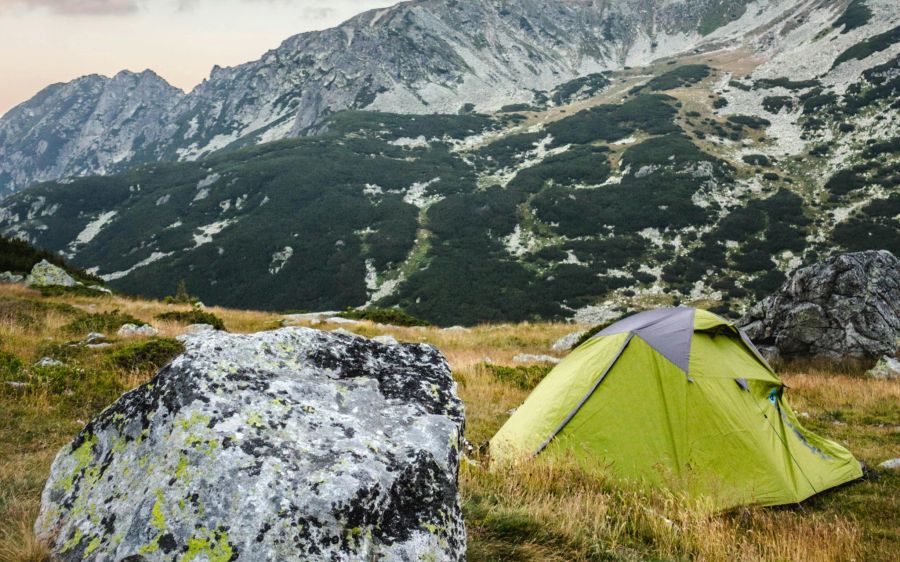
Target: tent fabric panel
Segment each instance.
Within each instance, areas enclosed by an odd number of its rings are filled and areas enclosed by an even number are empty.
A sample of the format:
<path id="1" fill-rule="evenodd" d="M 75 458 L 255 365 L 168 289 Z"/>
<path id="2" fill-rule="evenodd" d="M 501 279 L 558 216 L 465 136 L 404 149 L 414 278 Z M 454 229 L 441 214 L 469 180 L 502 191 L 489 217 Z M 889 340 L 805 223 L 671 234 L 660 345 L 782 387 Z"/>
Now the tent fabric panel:
<path id="1" fill-rule="evenodd" d="M 504 459 L 513 460 L 530 457 L 560 425 L 589 392 L 597 380 L 616 357 L 629 335 L 624 333 L 604 338 L 589 340 L 572 352 L 547 375 L 492 439 L 490 444 L 492 459 Z"/>
<path id="2" fill-rule="evenodd" d="M 615 355 L 611 360 L 603 371 L 597 377 L 594 383 L 590 389 L 582 399 L 560 423 L 551 435 L 550 434 L 534 453 L 536 455 L 543 451 L 550 443 L 568 424 L 580 410 L 593 396 L 599 386 L 603 382 L 610 371 L 621 357 L 627 348 L 633 337 L 633 334 L 629 334 Z"/>
<path id="3" fill-rule="evenodd" d="M 550 449 L 570 451 L 584 464 L 599 464 L 618 477 L 639 479 L 659 485 L 664 485 L 680 478 L 684 448 L 685 393 L 688 382 L 685 373 L 640 338 L 634 338 L 593 396 L 578 412 L 551 445 Z"/>
<path id="4" fill-rule="evenodd" d="M 697 377 L 689 392 L 689 399 L 692 405 L 688 419 L 689 449 L 689 464 L 693 470 L 693 478 L 690 484 L 692 495 L 704 494 L 713 498 L 715 505 L 723 508 L 743 504 L 771 505 L 796 502 L 798 487 L 808 488 L 776 431 L 772 427 L 758 402 L 767 402 L 764 397 L 767 388 L 778 388 L 768 382 L 750 381 L 748 391 L 728 379 Z"/>
<path id="5" fill-rule="evenodd" d="M 694 309 L 686 307 L 658 309 L 640 313 L 625 319 L 610 326 L 598 333 L 596 337 L 603 337 L 609 335 L 626 332 L 630 332 L 639 336 L 659 353 L 668 359 L 686 373 L 689 368 L 689 359 L 691 351 L 691 340 L 694 330 Z"/>
<path id="6" fill-rule="evenodd" d="M 692 350 L 689 373 L 692 378 L 722 378 L 732 380 L 742 379 L 747 380 L 759 380 L 778 385 L 782 384 L 779 378 L 762 364 L 758 360 L 742 341 L 737 334 L 729 332 L 695 332 L 692 342 Z"/>
<path id="7" fill-rule="evenodd" d="M 799 494 L 798 502 L 822 491 L 861 478 L 863 474 L 861 464 L 846 448 L 835 442 L 810 432 L 802 426 L 794 411 L 783 397 L 779 396 L 776 403 L 777 407 L 767 400 L 768 406 L 777 420 L 780 432 L 787 447 L 813 491 L 807 494 Z"/>

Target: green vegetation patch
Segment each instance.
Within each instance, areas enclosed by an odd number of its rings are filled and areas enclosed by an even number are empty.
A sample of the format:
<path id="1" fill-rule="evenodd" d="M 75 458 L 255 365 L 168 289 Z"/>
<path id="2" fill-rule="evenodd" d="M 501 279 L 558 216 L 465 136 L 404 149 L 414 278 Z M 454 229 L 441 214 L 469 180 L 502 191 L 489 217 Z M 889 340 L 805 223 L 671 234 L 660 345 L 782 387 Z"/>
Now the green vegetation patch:
<path id="1" fill-rule="evenodd" d="M 156 319 L 163 321 L 168 321 L 186 325 L 199 324 L 209 325 L 218 330 L 226 330 L 224 322 L 221 318 L 210 312 L 197 308 L 187 311 L 171 311 L 157 315 Z"/>
<path id="2" fill-rule="evenodd" d="M 894 192 L 887 198 L 874 200 L 855 214 L 848 220 L 837 225 L 832 236 L 833 242 L 849 251 L 857 251 L 883 249 L 888 250 L 896 255 L 900 255 L 900 226 L 894 217 L 900 215 L 900 194 Z"/>
<path id="3" fill-rule="evenodd" d="M 781 77 L 772 79 L 765 78 L 754 81 L 754 88 L 760 88 L 769 89 L 779 87 L 791 90 L 799 90 L 821 86 L 821 83 L 817 79 L 794 81 L 785 77 Z"/>
<path id="4" fill-rule="evenodd" d="M 832 66 L 833 69 L 844 62 L 856 59 L 861 60 L 878 52 L 884 51 L 900 41 L 900 25 L 882 33 L 871 37 L 847 49 L 836 58 Z"/>
<path id="5" fill-rule="evenodd" d="M 349 310 L 339 313 L 338 317 L 356 320 L 364 320 L 379 324 L 407 327 L 424 326 L 430 326 L 429 322 L 413 316 L 397 308 L 366 308 L 358 310 Z"/>
<path id="6" fill-rule="evenodd" d="M 184 352 L 185 348 L 178 340 L 169 338 L 153 338 L 148 340 L 124 345 L 111 352 L 110 359 L 115 366 L 127 370 L 157 370 L 164 366 L 177 356 Z"/>
<path id="7" fill-rule="evenodd" d="M 841 33 L 844 34 L 852 30 L 863 26 L 869 22 L 873 14 L 866 4 L 865 0 L 852 0 L 840 17 L 833 22 L 832 27 L 836 29 L 843 28 Z"/>
<path id="8" fill-rule="evenodd" d="M 553 369 L 553 365 L 540 365 L 518 366 L 513 367 L 498 365 L 491 363 L 482 363 L 482 366 L 493 376 L 500 381 L 523 390 L 533 390 L 547 375 Z"/>
<path id="9" fill-rule="evenodd" d="M 742 161 L 748 165 L 757 166 L 769 166 L 771 163 L 768 157 L 762 154 L 750 154 L 742 156 Z"/>
<path id="10" fill-rule="evenodd" d="M 793 109 L 794 105 L 794 99 L 790 96 L 768 96 L 763 98 L 762 105 L 765 110 L 771 113 L 776 114 L 780 112 L 782 108 L 787 108 L 789 111 Z"/>
<path id="11" fill-rule="evenodd" d="M 129 324 L 142 325 L 143 322 L 126 313 L 115 310 L 114 311 L 94 314 L 88 314 L 80 317 L 67 324 L 63 329 L 66 333 L 73 334 L 86 334 L 92 332 L 97 332 L 106 334 L 117 331 L 122 325 Z"/>
<path id="12" fill-rule="evenodd" d="M 70 266 L 56 253 L 36 249 L 26 242 L 18 239 L 13 239 L 0 236 L 0 272 L 10 271 L 14 273 L 27 275 L 36 264 L 44 260 L 64 269 L 77 280 L 88 283 L 103 284 L 102 279 L 93 276 L 82 270 Z"/>
<path id="13" fill-rule="evenodd" d="M 744 126 L 756 130 L 765 128 L 771 125 L 770 121 L 764 118 L 748 115 L 737 114 L 735 115 L 730 115 L 726 118 L 728 122 L 737 125 Z"/>
<path id="14" fill-rule="evenodd" d="M 711 68 L 703 64 L 691 64 L 678 67 L 652 79 L 647 83 L 646 87 L 654 91 L 663 91 L 692 85 L 708 77 L 711 73 Z"/>

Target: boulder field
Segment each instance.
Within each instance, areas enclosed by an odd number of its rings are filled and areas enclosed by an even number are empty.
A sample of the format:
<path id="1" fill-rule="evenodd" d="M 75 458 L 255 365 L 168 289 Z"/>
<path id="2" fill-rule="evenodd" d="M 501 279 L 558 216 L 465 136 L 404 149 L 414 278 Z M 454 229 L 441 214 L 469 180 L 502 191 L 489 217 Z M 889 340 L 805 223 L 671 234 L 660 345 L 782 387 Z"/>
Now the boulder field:
<path id="1" fill-rule="evenodd" d="M 435 348 L 424 345 L 385 345 L 363 338 L 295 328 L 250 335 L 205 332 L 184 336 L 186 351 L 147 383 L 128 393 L 94 419 L 58 454 L 45 490 L 35 533 L 50 544 L 54 560 L 128 562 L 173 560 L 221 562 L 232 561 L 464 561 L 467 539 L 458 496 L 458 474 L 464 415 L 447 362 Z"/>

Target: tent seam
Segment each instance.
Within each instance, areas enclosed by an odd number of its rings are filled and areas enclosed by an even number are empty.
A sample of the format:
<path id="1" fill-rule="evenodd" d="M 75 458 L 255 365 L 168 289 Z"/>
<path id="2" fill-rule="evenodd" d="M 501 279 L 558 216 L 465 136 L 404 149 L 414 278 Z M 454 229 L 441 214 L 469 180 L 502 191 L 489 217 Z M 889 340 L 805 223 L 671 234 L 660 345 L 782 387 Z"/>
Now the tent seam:
<path id="1" fill-rule="evenodd" d="M 534 457 L 541 453 L 574 417 L 593 395 L 599 386 L 613 367 L 618 361 L 631 341 L 635 336 L 635 332 L 629 332 L 627 337 L 618 351 L 616 355 L 610 362 L 594 384 L 588 392 L 559 425 L 554 431 L 531 456 Z"/>

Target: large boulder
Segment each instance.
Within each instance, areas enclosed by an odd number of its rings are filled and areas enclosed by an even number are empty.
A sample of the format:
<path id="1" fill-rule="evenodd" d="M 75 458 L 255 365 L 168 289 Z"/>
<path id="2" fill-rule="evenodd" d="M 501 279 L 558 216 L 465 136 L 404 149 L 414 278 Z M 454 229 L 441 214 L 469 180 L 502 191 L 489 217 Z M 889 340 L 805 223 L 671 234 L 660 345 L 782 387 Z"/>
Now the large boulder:
<path id="1" fill-rule="evenodd" d="M 364 338 L 336 335 L 298 327 L 251 335 L 232 335 L 220 331 L 184 336 L 186 351 L 148 383 L 126 394 L 84 428 L 77 438 L 62 450 L 54 462 L 35 529 L 38 536 L 50 544 L 54 559 L 120 562 L 185 560 L 228 561 L 463 561 L 467 542 L 458 497 L 458 468 L 463 426 L 463 407 L 444 357 L 427 345 L 382 345 Z"/>
<path id="2" fill-rule="evenodd" d="M 33 267 L 31 272 L 26 279 L 26 285 L 39 287 L 56 286 L 73 287 L 81 284 L 74 279 L 63 269 L 50 263 L 46 260 L 42 260 Z"/>
<path id="3" fill-rule="evenodd" d="M 895 353 L 900 332 L 900 261 L 888 251 L 868 251 L 840 255 L 795 272 L 776 293 L 756 304 L 739 323 L 751 338 L 762 349 L 785 358 L 818 357 L 833 359 L 852 358 L 874 358 Z"/>

